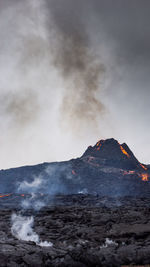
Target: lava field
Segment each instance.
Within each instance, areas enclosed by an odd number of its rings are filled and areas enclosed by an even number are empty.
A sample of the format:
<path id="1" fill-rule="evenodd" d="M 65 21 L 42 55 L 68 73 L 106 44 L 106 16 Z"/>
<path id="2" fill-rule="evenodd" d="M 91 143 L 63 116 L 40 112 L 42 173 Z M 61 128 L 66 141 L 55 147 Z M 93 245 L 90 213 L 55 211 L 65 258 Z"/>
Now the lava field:
<path id="1" fill-rule="evenodd" d="M 78 267 L 93 266 L 110 266 L 119 267 L 122 265 L 141 265 L 150 263 L 150 210 L 148 198 L 134 198 L 130 197 L 118 198 L 111 198 L 78 194 L 80 195 L 57 196 L 50 198 L 50 202 L 44 208 L 39 211 L 27 210 L 20 210 L 18 198 L 15 196 L 10 197 L 11 201 L 7 198 L 1 198 L 0 221 L 0 267 L 22 267 L 31 266 L 35 267 L 54 266 L 74 266 Z M 34 231 L 39 234 L 41 240 L 50 242 L 54 245 L 50 247 L 41 247 L 32 242 L 21 241 L 11 235 L 11 215 L 14 211 L 24 215 L 35 217 Z"/>

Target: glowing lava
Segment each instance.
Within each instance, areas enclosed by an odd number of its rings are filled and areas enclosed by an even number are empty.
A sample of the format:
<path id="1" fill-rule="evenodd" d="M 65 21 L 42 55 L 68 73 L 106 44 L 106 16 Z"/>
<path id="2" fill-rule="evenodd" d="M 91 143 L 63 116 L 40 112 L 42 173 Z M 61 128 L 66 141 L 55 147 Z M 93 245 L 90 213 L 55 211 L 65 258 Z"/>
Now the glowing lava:
<path id="1" fill-rule="evenodd" d="M 97 148 L 98 149 L 95 149 L 99 151 L 101 147 L 102 144 L 100 142 L 100 141 L 96 144 Z"/>
<path id="2" fill-rule="evenodd" d="M 144 173 L 146 174 L 143 173 L 142 175 L 141 173 L 142 181 L 149 181 L 148 178 L 148 174 Z"/>
<path id="3" fill-rule="evenodd" d="M 126 150 L 120 145 L 120 148 L 123 154 L 124 154 L 129 158 L 130 157 Z"/>
<path id="4" fill-rule="evenodd" d="M 0 198 L 8 197 L 14 195 L 11 193 L 8 194 L 0 195 Z M 17 196 L 25 197 L 25 195 L 23 194 L 19 195 Z"/>
<path id="5" fill-rule="evenodd" d="M 0 195 L 0 198 L 7 197 L 8 197 L 12 194 L 7 194 L 3 195 Z"/>
<path id="6" fill-rule="evenodd" d="M 147 168 L 142 164 L 139 165 L 145 170 L 147 170 Z"/>
<path id="7" fill-rule="evenodd" d="M 101 147 L 104 143 L 106 141 L 102 140 L 96 143 L 96 150 L 99 151 Z"/>

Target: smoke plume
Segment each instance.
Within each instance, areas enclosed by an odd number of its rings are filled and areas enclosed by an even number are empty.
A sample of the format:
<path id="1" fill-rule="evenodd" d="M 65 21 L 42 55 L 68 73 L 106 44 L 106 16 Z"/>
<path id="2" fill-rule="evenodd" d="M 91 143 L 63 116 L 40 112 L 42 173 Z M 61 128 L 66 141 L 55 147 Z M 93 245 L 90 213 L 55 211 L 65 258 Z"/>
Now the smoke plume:
<path id="1" fill-rule="evenodd" d="M 12 235 L 16 237 L 17 239 L 27 241 L 31 241 L 37 243 L 35 244 L 44 247 L 50 247 L 54 245 L 50 242 L 44 241 L 45 242 L 40 241 L 39 235 L 35 233 L 33 229 L 34 221 L 33 215 L 32 217 L 27 217 L 19 215 L 18 215 L 14 213 L 11 218 L 12 224 L 11 231 Z"/>
<path id="2" fill-rule="evenodd" d="M 42 209 L 44 206 L 45 208 L 46 202 L 45 198 L 42 202 L 42 200 L 39 200 L 39 195 L 35 194 L 36 193 L 31 193 L 30 197 L 28 197 L 28 198 L 21 201 L 21 208 L 24 210 L 32 209 L 33 210 L 38 211 Z"/>
<path id="3" fill-rule="evenodd" d="M 76 13 L 73 13 L 73 7 L 78 8 L 78 5 L 74 5 L 71 0 L 71 5 L 68 0 L 66 4 L 64 1 L 60 9 L 59 3 L 54 3 L 54 1 L 49 1 L 48 5 L 50 12 L 50 22 L 53 26 L 54 33 L 55 39 L 54 37 L 53 61 L 54 65 L 63 79 L 63 92 L 62 103 L 60 107 L 60 118 L 62 126 L 67 126 L 68 129 L 72 130 L 72 133 L 76 135 L 78 133 L 82 135 L 89 128 L 93 127 L 96 132 L 99 124 L 98 120 L 104 112 L 105 109 L 99 94 L 103 88 L 102 83 L 104 78 L 105 68 L 104 64 L 92 47 L 90 37 L 86 23 L 85 14 L 81 17 L 84 7 L 81 3 L 80 10 L 80 14 Z"/>
<path id="4" fill-rule="evenodd" d="M 28 193 L 36 191 L 36 193 L 39 188 L 42 190 L 42 184 L 44 183 L 42 177 L 34 177 L 34 180 L 31 182 L 26 181 L 22 181 L 20 184 L 19 182 L 18 191 L 22 191 L 26 192 L 27 191 Z"/>
<path id="5" fill-rule="evenodd" d="M 17 239 L 27 241 L 32 241 L 36 243 L 36 245 L 50 247 L 53 245 L 51 242 L 44 241 L 41 241 L 39 235 L 33 230 L 34 224 L 34 218 L 32 215 L 31 217 L 27 216 L 21 215 L 22 212 L 18 213 L 20 214 L 13 213 L 11 217 L 12 227 L 11 226 L 11 231 L 12 235 L 16 237 Z M 30 182 L 26 181 L 21 182 L 18 187 L 18 191 L 22 191 L 23 190 L 31 194 L 29 195 L 27 199 L 21 201 L 21 205 L 22 211 L 29 210 L 27 209 L 32 209 L 38 211 L 46 205 L 46 202 L 38 200 L 38 194 L 36 194 L 39 190 L 46 187 L 46 182 L 43 177 L 34 177 L 34 180 Z"/>
<path id="6" fill-rule="evenodd" d="M 20 203 L 21 211 L 17 214 L 13 212 L 11 219 L 12 225 L 11 229 L 12 235 L 21 240 L 30 241 L 34 241 L 37 245 L 42 246 L 52 246 L 52 243 L 45 241 L 43 243 L 37 233 L 33 231 L 34 223 L 34 217 L 25 216 L 26 211 L 30 209 L 37 212 L 47 205 L 47 201 L 51 196 L 51 201 L 53 201 L 53 197 L 57 194 L 64 193 L 69 193 L 63 182 L 62 176 L 63 177 L 68 180 L 72 179 L 72 171 L 71 164 L 68 164 L 68 166 L 61 164 L 59 168 L 53 164 L 53 165 L 45 168 L 42 173 L 38 176 L 28 177 L 28 179 L 22 181 L 16 184 L 17 192 L 26 195 L 26 197 L 22 199 Z M 80 182 L 76 178 L 76 182 Z M 47 193 L 49 196 L 48 198 Z M 40 195 L 40 200 L 39 198 Z"/>
<path id="7" fill-rule="evenodd" d="M 103 76 L 105 69 L 104 65 L 99 62 L 90 47 L 87 40 L 83 38 L 83 35 L 77 32 L 69 35 L 70 36 L 65 35 L 60 37 L 61 33 L 59 33 L 60 43 L 54 52 L 54 63 L 57 69 L 58 69 L 64 80 L 64 89 L 62 103 L 60 108 L 61 112 L 61 117 L 62 125 L 68 126 L 72 130 L 74 134 L 81 133 L 83 129 L 93 127 L 97 130 L 98 117 L 104 112 L 104 106 L 98 96 L 98 91 L 101 90 L 101 85 Z"/>

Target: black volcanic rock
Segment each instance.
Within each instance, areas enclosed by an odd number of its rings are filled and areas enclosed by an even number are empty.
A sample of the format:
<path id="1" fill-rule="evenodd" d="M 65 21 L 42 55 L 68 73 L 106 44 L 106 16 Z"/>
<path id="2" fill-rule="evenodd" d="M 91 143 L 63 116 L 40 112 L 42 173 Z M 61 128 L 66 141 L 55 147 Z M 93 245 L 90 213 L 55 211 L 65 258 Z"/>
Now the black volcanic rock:
<path id="1" fill-rule="evenodd" d="M 0 193 L 17 193 L 19 185 L 22 181 L 32 182 L 37 176 L 44 181 L 43 186 L 40 186 L 36 192 L 53 195 L 58 194 L 71 194 L 84 193 L 114 196 L 150 196 L 150 182 L 149 184 L 150 169 L 148 165 L 147 166 L 140 163 L 126 144 L 120 144 L 114 139 L 109 139 L 98 141 L 94 147 L 90 146 L 80 158 L 69 160 L 71 161 L 49 163 L 45 163 L 33 166 L 28 166 L 0 171 Z M 26 189 L 22 189 L 22 193 L 29 193 L 33 190 L 31 187 L 30 192 Z"/>
<path id="2" fill-rule="evenodd" d="M 114 166 L 112 167 L 122 168 L 128 170 L 135 169 L 139 166 L 139 162 L 138 161 L 135 157 L 134 155 L 129 148 L 125 143 L 121 145 L 120 145 L 118 141 L 112 138 L 113 139 L 102 140 L 96 143 L 96 145 L 92 147 L 93 146 L 88 147 L 88 148 L 85 152 L 82 157 L 84 158 L 85 157 L 92 156 L 99 159 L 99 160 L 103 161 L 104 164 L 108 166 Z"/>
<path id="3" fill-rule="evenodd" d="M 39 212 L 35 214 L 35 218 L 34 231 L 39 234 L 40 238 L 53 243 L 53 247 L 42 247 L 38 246 L 33 242 L 20 241 L 11 235 L 11 223 L 10 219 L 13 208 L 6 210 L 0 210 L 0 266 L 3 267 L 41 267 L 71 266 L 90 267 L 96 266 L 113 267 L 119 267 L 124 265 L 141 266 L 150 264 L 150 216 L 149 199 L 131 198 L 120 198 L 116 199 L 94 196 L 72 195 L 74 196 L 61 196 L 61 205 L 47 206 Z"/>

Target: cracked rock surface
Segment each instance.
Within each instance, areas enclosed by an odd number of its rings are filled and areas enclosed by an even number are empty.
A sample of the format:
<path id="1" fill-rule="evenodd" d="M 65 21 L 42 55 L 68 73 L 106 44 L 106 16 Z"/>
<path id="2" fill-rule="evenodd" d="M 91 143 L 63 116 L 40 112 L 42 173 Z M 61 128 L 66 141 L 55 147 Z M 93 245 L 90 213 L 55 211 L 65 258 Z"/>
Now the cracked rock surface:
<path id="1" fill-rule="evenodd" d="M 119 267 L 122 265 L 142 265 L 150 264 L 150 214 L 149 199 L 144 198 L 140 199 L 129 198 L 115 199 L 86 195 L 74 195 L 70 196 L 60 196 L 55 199 L 51 205 L 50 204 L 37 213 L 31 210 L 24 212 L 27 215 L 35 215 L 34 231 L 39 234 L 41 241 L 49 241 L 53 243 L 53 247 L 42 247 L 38 246 L 33 242 L 29 242 L 18 240 L 11 235 L 11 213 L 18 212 L 19 208 L 13 203 L 7 207 L 5 198 L 5 209 L 2 204 L 0 211 L 0 267 L 15 267 L 19 266 L 23 267 L 30 266 L 36 267 L 45 266 L 49 267 L 52 266 L 74 266 L 78 267 L 93 266 L 112 266 Z"/>

